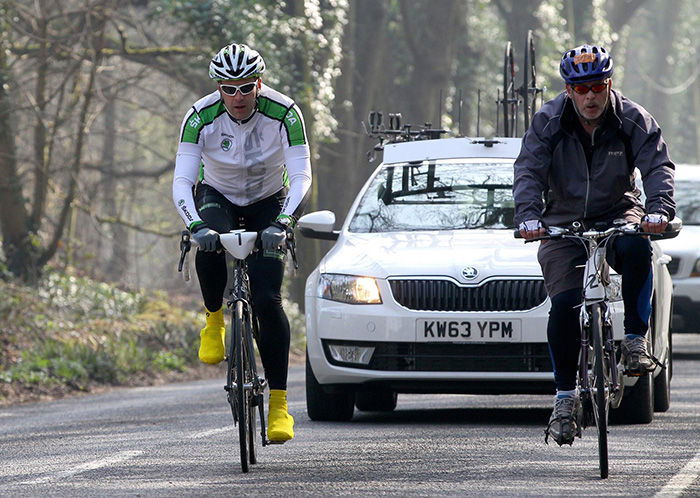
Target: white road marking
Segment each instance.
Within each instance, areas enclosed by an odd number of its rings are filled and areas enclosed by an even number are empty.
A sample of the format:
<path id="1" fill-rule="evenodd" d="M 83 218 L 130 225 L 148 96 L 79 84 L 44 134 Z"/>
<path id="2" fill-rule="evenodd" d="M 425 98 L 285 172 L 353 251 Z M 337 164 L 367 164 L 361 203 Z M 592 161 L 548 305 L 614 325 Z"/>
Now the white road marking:
<path id="1" fill-rule="evenodd" d="M 76 475 L 87 471 L 94 470 L 112 465 L 117 464 L 135 457 L 141 455 L 144 451 L 123 451 L 113 456 L 89 462 L 78 466 L 68 470 L 51 474 L 32 480 L 22 482 L 19 484 L 26 484 L 28 485 L 45 483 L 62 479 Z"/>
<path id="2" fill-rule="evenodd" d="M 676 497 L 681 495 L 687 487 L 691 485 L 696 480 L 700 474 L 700 451 L 668 482 L 654 497 Z"/>
<path id="3" fill-rule="evenodd" d="M 200 432 L 192 434 L 188 437 L 193 439 L 206 437 L 225 432 L 233 429 L 233 424 L 230 426 L 224 427 Z"/>
<path id="4" fill-rule="evenodd" d="M 203 438 L 215 435 L 226 432 L 230 430 L 234 430 L 235 428 L 232 421 L 231 425 L 219 428 L 202 431 L 194 433 L 187 437 L 193 439 Z M 303 401 L 299 401 L 295 402 L 288 402 L 288 406 L 289 410 L 300 410 L 306 407 L 306 403 Z M 267 422 L 267 410 L 266 412 L 266 424 Z M 259 420 L 257 423 L 259 424 Z"/>

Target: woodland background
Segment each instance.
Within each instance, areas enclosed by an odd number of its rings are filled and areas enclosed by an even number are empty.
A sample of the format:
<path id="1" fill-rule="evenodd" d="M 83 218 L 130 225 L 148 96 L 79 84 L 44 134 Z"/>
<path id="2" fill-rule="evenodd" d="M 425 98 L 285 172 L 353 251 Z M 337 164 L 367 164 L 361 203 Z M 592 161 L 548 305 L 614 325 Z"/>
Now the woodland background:
<path id="1" fill-rule="evenodd" d="M 496 100 L 502 81 L 504 48 L 508 39 L 514 44 L 516 65 L 522 66 L 527 31 L 534 30 L 539 84 L 547 100 L 563 89 L 556 66 L 563 50 L 590 41 L 609 47 L 615 60 L 614 86 L 645 106 L 658 119 L 676 163 L 700 163 L 700 97 L 698 37 L 700 30 L 700 13 L 694 0 L 258 0 L 0 0 L 0 273 L 2 280 L 38 285 L 47 271 L 68 271 L 129 290 L 162 289 L 174 299 L 189 295 L 192 307 L 201 306 L 196 288 L 184 286 L 176 270 L 181 222 L 171 201 L 171 183 L 180 121 L 193 102 L 215 88 L 207 73 L 209 59 L 220 47 L 235 40 L 256 48 L 268 63 L 264 81 L 295 99 L 303 111 L 312 148 L 314 181 L 309 210 L 332 209 L 341 223 L 351 202 L 376 164 L 366 159 L 374 144 L 361 127 L 371 109 L 402 113 L 404 123 L 433 123 L 476 136 L 477 93 L 480 89 L 479 136 L 496 136 Z M 300 239 L 300 270 L 288 279 L 290 300 L 302 304 L 304 280 L 330 243 Z"/>

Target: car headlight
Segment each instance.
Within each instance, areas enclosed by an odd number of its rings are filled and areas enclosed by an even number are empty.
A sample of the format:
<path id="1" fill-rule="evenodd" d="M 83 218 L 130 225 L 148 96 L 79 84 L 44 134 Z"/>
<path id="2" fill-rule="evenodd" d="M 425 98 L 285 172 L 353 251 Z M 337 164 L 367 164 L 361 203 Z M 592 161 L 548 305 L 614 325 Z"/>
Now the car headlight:
<path id="1" fill-rule="evenodd" d="M 335 274 L 321 274 L 318 286 L 318 296 L 330 300 L 352 304 L 381 304 L 382 302 L 377 282 L 374 278 L 358 276 Z"/>
<path id="2" fill-rule="evenodd" d="M 697 259 L 692 269 L 691 270 L 690 276 L 693 277 L 700 277 L 700 258 L 698 259 Z"/>

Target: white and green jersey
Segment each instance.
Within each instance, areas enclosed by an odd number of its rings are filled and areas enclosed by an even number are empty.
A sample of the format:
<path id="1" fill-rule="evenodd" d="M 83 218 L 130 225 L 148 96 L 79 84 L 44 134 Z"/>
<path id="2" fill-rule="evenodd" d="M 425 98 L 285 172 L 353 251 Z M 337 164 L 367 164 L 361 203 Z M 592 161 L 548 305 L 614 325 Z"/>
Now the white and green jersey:
<path id="1" fill-rule="evenodd" d="M 198 180 L 213 187 L 235 205 L 246 206 L 275 194 L 284 187 L 290 188 L 281 215 L 298 216 L 298 210 L 311 183 L 310 153 L 302 115 L 292 99 L 268 87 L 263 84 L 258 97 L 257 109 L 247 120 L 237 121 L 229 115 L 217 90 L 197 101 L 187 113 L 181 125 L 173 188 L 173 199 L 180 215 L 188 227 L 200 220 L 194 202 L 192 187 Z"/>

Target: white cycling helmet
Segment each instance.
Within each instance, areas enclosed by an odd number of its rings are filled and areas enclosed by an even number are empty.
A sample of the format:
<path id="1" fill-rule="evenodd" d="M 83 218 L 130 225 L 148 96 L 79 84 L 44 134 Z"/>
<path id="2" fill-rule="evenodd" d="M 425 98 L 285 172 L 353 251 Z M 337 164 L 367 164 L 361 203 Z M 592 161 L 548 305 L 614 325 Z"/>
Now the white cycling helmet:
<path id="1" fill-rule="evenodd" d="M 209 78 L 217 80 L 242 79 L 255 76 L 259 77 L 265 72 L 265 64 L 263 59 L 258 52 L 243 44 L 236 44 L 234 43 L 224 47 L 214 56 L 209 65 Z"/>

